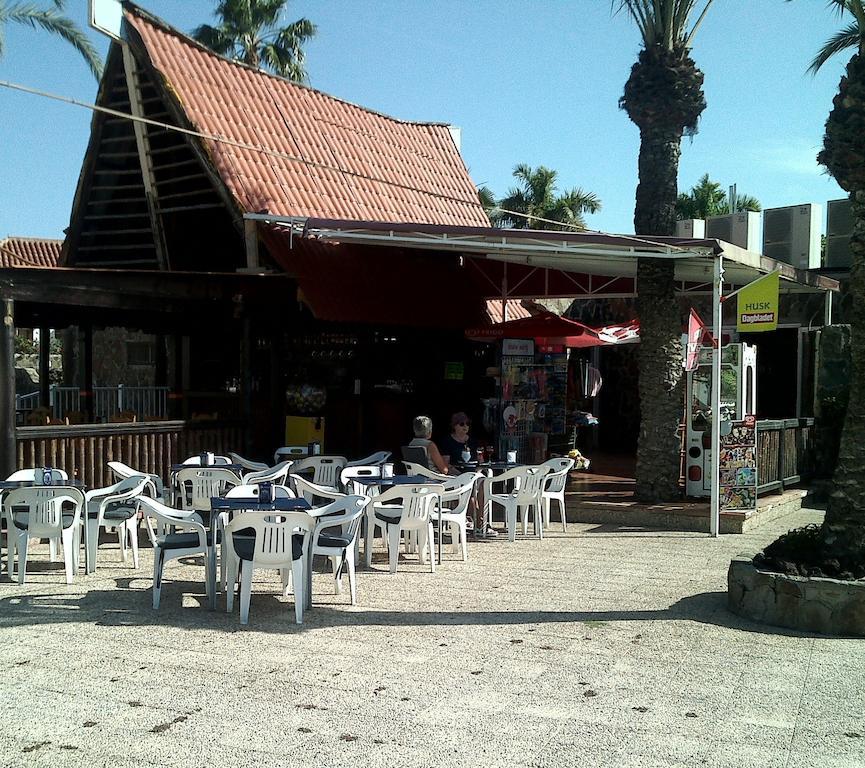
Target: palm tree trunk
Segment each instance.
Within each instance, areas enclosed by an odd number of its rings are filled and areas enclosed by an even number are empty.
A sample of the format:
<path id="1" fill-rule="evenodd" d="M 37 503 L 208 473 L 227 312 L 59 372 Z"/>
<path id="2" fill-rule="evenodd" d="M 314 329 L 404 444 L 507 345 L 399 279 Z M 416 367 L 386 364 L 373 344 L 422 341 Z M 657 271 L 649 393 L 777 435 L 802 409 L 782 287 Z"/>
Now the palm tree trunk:
<path id="1" fill-rule="evenodd" d="M 822 538 L 828 554 L 839 560 L 843 569 L 849 569 L 849 562 L 865 562 L 865 495 L 862 491 L 865 486 L 865 189 L 850 194 L 854 226 L 850 244 L 852 259 L 849 291 L 852 299 L 851 330 L 851 382 L 849 402 L 842 433 L 838 462 L 834 477 L 833 488 L 822 529 Z"/>
<path id="2" fill-rule="evenodd" d="M 639 372 L 639 388 L 641 419 L 637 453 L 635 496 L 645 502 L 669 501 L 679 497 L 680 451 L 679 426 L 683 411 L 681 319 L 675 292 L 673 262 L 658 259 L 640 259 L 638 263 L 637 290 L 637 313 L 640 321 Z M 677 175 L 680 152 L 681 131 L 650 134 L 643 131 L 639 159 L 639 182 L 636 195 L 635 234 L 672 235 L 675 230 L 675 203 L 677 196 Z"/>

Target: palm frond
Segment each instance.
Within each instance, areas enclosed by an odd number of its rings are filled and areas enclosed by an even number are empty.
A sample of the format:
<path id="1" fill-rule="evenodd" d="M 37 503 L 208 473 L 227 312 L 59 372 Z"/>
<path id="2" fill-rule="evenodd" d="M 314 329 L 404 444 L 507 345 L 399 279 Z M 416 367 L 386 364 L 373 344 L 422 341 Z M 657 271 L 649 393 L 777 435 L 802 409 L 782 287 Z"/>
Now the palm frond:
<path id="1" fill-rule="evenodd" d="M 31 4 L 16 4 L 0 8 L 0 23 L 9 22 L 23 24 L 36 28 L 40 28 L 65 40 L 77 50 L 85 60 L 95 77 L 100 79 L 102 71 L 102 61 L 94 45 L 82 30 L 70 19 L 62 15 L 55 10 L 40 8 Z"/>
<path id="2" fill-rule="evenodd" d="M 215 27 L 208 25 L 202 25 L 194 29 L 192 33 L 193 38 L 211 50 L 221 55 L 226 55 L 231 53 L 234 49 L 234 40 L 223 27 Z"/>
<path id="3" fill-rule="evenodd" d="M 815 74 L 834 56 L 850 48 L 859 48 L 863 42 L 862 30 L 857 21 L 853 21 L 848 26 L 831 37 L 822 47 L 812 61 L 808 68 L 808 72 Z"/>
<path id="4" fill-rule="evenodd" d="M 690 42 L 703 20 L 714 0 L 705 0 L 706 3 L 693 26 L 689 28 L 690 19 L 700 0 L 613 0 L 614 13 L 624 11 L 630 15 L 639 30 L 644 46 L 649 48 L 655 45 L 661 45 L 669 51 L 680 46 L 690 47 Z"/>

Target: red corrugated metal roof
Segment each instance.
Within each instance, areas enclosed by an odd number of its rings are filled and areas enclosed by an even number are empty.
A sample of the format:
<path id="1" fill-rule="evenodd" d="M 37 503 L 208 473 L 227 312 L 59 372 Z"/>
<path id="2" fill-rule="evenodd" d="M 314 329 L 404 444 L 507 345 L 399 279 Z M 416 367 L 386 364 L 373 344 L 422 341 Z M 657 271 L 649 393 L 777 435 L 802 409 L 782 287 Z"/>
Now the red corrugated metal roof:
<path id="1" fill-rule="evenodd" d="M 61 248 L 63 241 L 58 239 L 51 239 L 16 237 L 10 237 L 0 241 L 0 268 L 21 267 L 57 267 L 59 263 Z"/>
<path id="2" fill-rule="evenodd" d="M 242 210 L 288 216 L 308 216 L 475 226 L 490 225 L 447 125 L 400 121 L 218 56 L 139 8 L 126 4 L 125 18 L 140 36 L 152 65 L 161 73 L 194 129 L 265 148 L 264 152 L 203 139 L 220 176 Z"/>

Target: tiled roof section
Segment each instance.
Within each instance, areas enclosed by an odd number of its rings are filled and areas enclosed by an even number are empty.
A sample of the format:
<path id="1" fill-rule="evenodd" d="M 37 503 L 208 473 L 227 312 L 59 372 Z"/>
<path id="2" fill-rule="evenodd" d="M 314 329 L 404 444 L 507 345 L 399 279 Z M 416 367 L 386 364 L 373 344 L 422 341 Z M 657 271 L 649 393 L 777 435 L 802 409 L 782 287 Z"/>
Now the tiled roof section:
<path id="1" fill-rule="evenodd" d="M 60 258 L 61 248 L 63 241 L 58 239 L 48 239 L 17 237 L 10 237 L 0 241 L 0 268 L 21 267 L 58 267 Z"/>
<path id="2" fill-rule="evenodd" d="M 533 314 L 523 305 L 522 299 L 506 299 L 507 309 L 507 320 L 511 320 L 529 317 Z M 504 322 L 502 311 L 502 300 L 487 300 L 486 305 L 486 310 L 491 322 L 495 324 Z"/>
<path id="3" fill-rule="evenodd" d="M 292 216 L 338 217 L 364 220 L 489 226 L 489 222 L 447 125 L 403 122 L 219 57 L 134 6 L 126 5 L 126 19 L 139 34 L 153 66 L 161 73 L 196 130 L 264 148 L 267 152 L 233 146 L 220 141 L 203 140 L 219 174 L 243 211 Z"/>

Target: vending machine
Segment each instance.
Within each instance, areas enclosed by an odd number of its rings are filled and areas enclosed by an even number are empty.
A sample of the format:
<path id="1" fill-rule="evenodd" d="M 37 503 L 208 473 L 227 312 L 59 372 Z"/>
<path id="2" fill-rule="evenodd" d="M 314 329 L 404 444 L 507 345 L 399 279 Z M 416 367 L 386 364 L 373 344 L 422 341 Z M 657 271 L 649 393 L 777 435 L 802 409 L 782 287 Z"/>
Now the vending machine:
<path id="1" fill-rule="evenodd" d="M 711 443 L 712 425 L 711 393 L 712 383 L 712 348 L 700 348 L 697 367 L 687 374 L 686 421 L 686 496 L 706 497 L 711 495 L 712 464 L 712 447 Z M 720 410 L 721 418 L 720 431 L 722 436 L 731 429 L 732 423 L 754 415 L 756 410 L 756 347 L 743 343 L 725 345 L 721 351 L 721 397 Z"/>

